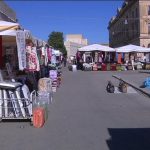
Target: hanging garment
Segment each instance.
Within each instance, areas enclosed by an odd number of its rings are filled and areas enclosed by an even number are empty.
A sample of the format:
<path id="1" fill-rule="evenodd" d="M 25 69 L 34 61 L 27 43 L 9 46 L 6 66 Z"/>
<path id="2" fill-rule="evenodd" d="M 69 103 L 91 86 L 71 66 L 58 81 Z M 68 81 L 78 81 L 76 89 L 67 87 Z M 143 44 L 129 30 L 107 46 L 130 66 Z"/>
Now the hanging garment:
<path id="1" fill-rule="evenodd" d="M 99 56 L 99 63 L 102 63 L 102 58 L 103 57 Z"/>
<path id="2" fill-rule="evenodd" d="M 42 46 L 41 51 L 43 56 L 45 56 L 45 48 L 43 47 Z"/>
<path id="3" fill-rule="evenodd" d="M 32 114 L 32 102 L 29 100 L 31 100 L 30 97 L 30 92 L 28 87 L 25 83 L 21 88 L 23 94 L 23 98 L 25 98 L 24 101 L 24 103 L 27 105 L 25 106 L 29 114 L 30 117 Z"/>
<path id="4" fill-rule="evenodd" d="M 48 55 L 46 47 L 44 53 L 45 51 L 45 66 L 49 65 L 48 64 Z"/>
<path id="5" fill-rule="evenodd" d="M 120 53 L 118 53 L 118 63 L 121 64 L 122 62 L 122 54 Z"/>
<path id="6" fill-rule="evenodd" d="M 37 54 L 36 47 L 32 47 L 30 52 L 30 50 L 28 51 L 27 49 L 27 70 L 30 71 L 39 71 L 40 70 L 39 61 Z"/>
<path id="7" fill-rule="evenodd" d="M 52 55 L 51 60 L 51 64 L 56 64 L 56 56 L 54 55 Z"/>
<path id="8" fill-rule="evenodd" d="M 49 60 L 50 59 L 50 55 L 49 48 L 47 46 L 46 51 L 48 59 Z"/>
<path id="9" fill-rule="evenodd" d="M 16 31 L 16 38 L 17 48 L 18 58 L 19 66 L 19 70 L 24 70 L 26 67 L 26 57 L 25 42 L 25 32 L 21 30 L 17 30 L 19 31 Z"/>

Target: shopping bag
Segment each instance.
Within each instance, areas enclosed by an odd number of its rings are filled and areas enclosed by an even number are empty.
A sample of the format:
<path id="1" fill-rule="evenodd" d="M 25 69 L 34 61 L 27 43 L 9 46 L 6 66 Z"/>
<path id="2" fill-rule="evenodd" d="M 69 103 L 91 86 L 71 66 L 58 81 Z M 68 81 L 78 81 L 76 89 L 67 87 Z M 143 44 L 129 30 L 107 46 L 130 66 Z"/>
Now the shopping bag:
<path id="1" fill-rule="evenodd" d="M 120 92 L 125 93 L 127 93 L 127 84 L 125 82 L 121 81 L 120 80 L 119 87 Z"/>
<path id="2" fill-rule="evenodd" d="M 115 88 L 111 81 L 108 81 L 107 87 L 106 88 L 107 92 L 112 93 L 114 93 L 115 89 Z"/>
<path id="3" fill-rule="evenodd" d="M 45 115 L 44 108 L 41 107 L 37 107 L 33 109 L 33 125 L 35 128 L 39 128 L 43 127 L 43 126 L 45 122 Z"/>

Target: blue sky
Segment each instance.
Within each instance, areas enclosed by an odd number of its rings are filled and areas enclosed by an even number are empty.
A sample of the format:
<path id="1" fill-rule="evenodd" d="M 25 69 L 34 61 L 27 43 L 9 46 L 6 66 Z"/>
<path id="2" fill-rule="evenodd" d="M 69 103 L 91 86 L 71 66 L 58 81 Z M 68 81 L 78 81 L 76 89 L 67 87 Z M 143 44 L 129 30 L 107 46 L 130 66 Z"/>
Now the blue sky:
<path id="1" fill-rule="evenodd" d="M 107 27 L 109 21 L 112 16 L 116 15 L 116 9 L 122 5 L 122 1 L 110 1 L 106 0 L 108 1 L 6 1 L 6 2 L 16 13 L 20 24 L 26 29 L 30 30 L 34 36 L 35 36 L 41 39 L 46 40 L 48 39 L 48 35 L 53 31 L 59 31 L 64 33 L 64 37 L 67 34 L 83 34 L 84 37 L 88 39 L 90 44 L 95 43 L 108 43 L 109 39 Z"/>

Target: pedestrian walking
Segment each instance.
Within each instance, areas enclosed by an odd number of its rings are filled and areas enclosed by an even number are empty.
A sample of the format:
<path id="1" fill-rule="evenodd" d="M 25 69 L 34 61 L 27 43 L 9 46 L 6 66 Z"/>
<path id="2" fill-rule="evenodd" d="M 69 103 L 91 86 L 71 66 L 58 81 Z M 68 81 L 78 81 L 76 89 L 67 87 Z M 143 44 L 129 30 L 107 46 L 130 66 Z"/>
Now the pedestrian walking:
<path id="1" fill-rule="evenodd" d="M 66 56 L 64 56 L 63 63 L 64 63 L 64 67 L 66 67 L 67 59 L 66 61 Z"/>

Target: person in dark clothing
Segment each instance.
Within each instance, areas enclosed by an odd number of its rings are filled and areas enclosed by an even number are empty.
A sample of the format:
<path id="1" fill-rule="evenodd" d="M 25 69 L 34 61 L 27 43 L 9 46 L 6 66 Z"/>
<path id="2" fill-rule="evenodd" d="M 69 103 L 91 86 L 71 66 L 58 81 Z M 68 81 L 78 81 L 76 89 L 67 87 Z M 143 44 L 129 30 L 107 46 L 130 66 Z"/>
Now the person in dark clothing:
<path id="1" fill-rule="evenodd" d="M 79 61 L 79 69 L 82 70 L 83 70 L 83 62 L 82 57 Z"/>
<path id="2" fill-rule="evenodd" d="M 63 58 L 64 66 L 65 67 L 66 67 L 66 63 L 67 63 L 66 57 Z"/>

